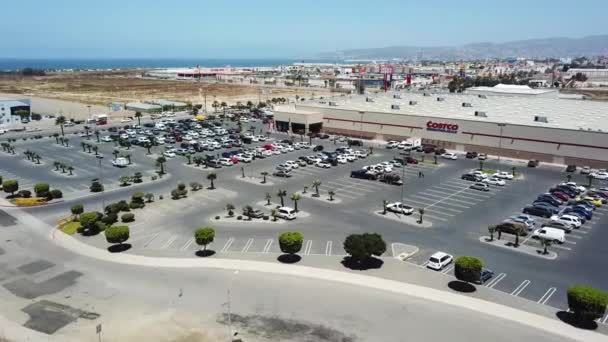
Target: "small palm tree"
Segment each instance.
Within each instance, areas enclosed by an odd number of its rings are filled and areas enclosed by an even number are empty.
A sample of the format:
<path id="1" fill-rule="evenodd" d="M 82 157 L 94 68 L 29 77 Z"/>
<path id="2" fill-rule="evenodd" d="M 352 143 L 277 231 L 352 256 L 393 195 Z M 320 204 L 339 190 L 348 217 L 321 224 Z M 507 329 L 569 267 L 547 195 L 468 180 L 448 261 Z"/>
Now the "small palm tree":
<path id="1" fill-rule="evenodd" d="M 423 216 L 425 212 L 424 208 L 419 208 L 418 211 L 420 216 L 419 220 L 419 224 L 422 224 L 423 222 Z"/>
<path id="2" fill-rule="evenodd" d="M 55 125 L 59 125 L 61 130 L 61 135 L 64 136 L 64 126 L 66 122 L 66 118 L 63 116 L 58 116 L 55 121 Z"/>
<path id="3" fill-rule="evenodd" d="M 190 153 L 186 153 L 184 156 L 187 160 L 187 164 L 190 165 L 191 165 L 192 159 L 192 155 Z"/>
<path id="4" fill-rule="evenodd" d="M 263 175 L 263 179 L 262 184 L 265 184 L 266 182 L 266 178 L 268 174 L 268 172 L 264 171 L 262 172 L 261 173 L 262 177 Z"/>
<path id="5" fill-rule="evenodd" d="M 484 161 L 485 160 L 479 160 L 479 170 L 482 171 L 483 171 Z"/>
<path id="6" fill-rule="evenodd" d="M 308 192 L 307 191 L 309 187 L 305 185 L 303 188 L 303 192 L 304 194 Z"/>
<path id="7" fill-rule="evenodd" d="M 114 159 L 115 161 L 120 153 L 120 151 L 116 149 L 114 149 L 112 153 L 114 157 Z"/>
<path id="8" fill-rule="evenodd" d="M 62 173 L 63 173 L 67 172 L 65 171 L 66 169 L 66 165 L 64 163 L 60 163 L 60 168 L 62 169 Z"/>
<path id="9" fill-rule="evenodd" d="M 68 166 L 67 168 L 69 172 L 69 174 L 70 176 L 74 174 L 73 173 L 74 167 L 72 166 Z"/>
<path id="10" fill-rule="evenodd" d="M 53 137 L 56 139 L 56 143 L 59 144 L 59 133 L 53 133 Z"/>
<path id="11" fill-rule="evenodd" d="M 100 133 L 97 129 L 95 132 L 95 134 L 97 142 L 98 144 L 100 141 Z"/>
<path id="12" fill-rule="evenodd" d="M 495 225 L 491 225 L 489 226 L 488 227 L 488 231 L 490 235 L 490 241 L 493 241 L 494 239 L 494 234 L 496 230 L 496 226 Z"/>
<path id="13" fill-rule="evenodd" d="M 99 147 L 96 145 L 92 147 L 93 151 L 94 151 L 96 156 L 98 155 L 98 153 Z"/>
<path id="14" fill-rule="evenodd" d="M 145 143 L 144 147 L 147 149 L 147 153 L 148 155 L 152 153 L 151 152 L 152 144 L 150 142 L 146 142 L 148 143 Z"/>
<path id="15" fill-rule="evenodd" d="M 275 209 L 271 209 L 270 213 L 271 217 L 272 215 L 273 221 L 277 221 L 278 211 Z"/>
<path id="16" fill-rule="evenodd" d="M 65 147 L 69 147 L 69 140 L 68 138 L 64 138 L 63 141 L 64 141 Z"/>
<path id="17" fill-rule="evenodd" d="M 265 195 L 265 199 L 267 200 L 267 204 L 268 206 L 271 205 L 271 202 L 270 202 L 272 198 L 272 196 L 268 191 Z"/>
<path id="18" fill-rule="evenodd" d="M 588 176 L 587 174 L 588 186 L 590 188 L 592 187 L 592 183 L 594 178 L 593 175 L 589 174 Z"/>
<path id="19" fill-rule="evenodd" d="M 55 171 L 59 171 L 59 170 L 61 163 L 58 161 L 54 161 L 53 164 L 55 167 L 56 168 Z"/>
<path id="20" fill-rule="evenodd" d="M 516 168 L 514 165 L 512 168 L 512 176 L 514 176 L 515 178 L 516 172 Z"/>
<path id="21" fill-rule="evenodd" d="M 329 201 L 333 201 L 334 200 L 333 196 L 335 195 L 335 191 L 333 190 L 329 190 L 328 192 L 329 198 L 330 196 Z"/>
<path id="22" fill-rule="evenodd" d="M 321 181 L 317 179 L 312 182 L 312 186 L 314 187 L 316 192 L 315 197 L 319 197 L 320 196 L 319 191 L 319 186 L 321 186 Z"/>
<path id="23" fill-rule="evenodd" d="M 254 209 L 249 205 L 248 205 L 243 208 L 243 215 L 247 216 L 248 220 L 251 221 L 252 219 Z"/>
<path id="24" fill-rule="evenodd" d="M 159 173 L 162 175 L 165 173 L 164 166 L 164 165 L 166 162 L 166 158 L 162 156 L 161 156 L 156 159 L 156 165 L 161 168 L 160 169 Z"/>
<path id="25" fill-rule="evenodd" d="M 229 217 L 233 217 L 234 213 L 233 211 L 235 208 L 235 206 L 233 204 L 229 203 L 227 204 L 226 205 L 226 210 L 228 211 L 228 215 Z"/>
<path id="26" fill-rule="evenodd" d="M 214 182 L 217 178 L 217 174 L 215 172 L 211 172 L 207 175 L 206 179 L 210 181 L 210 188 L 211 190 L 215 189 Z"/>
<path id="27" fill-rule="evenodd" d="M 550 247 L 552 243 L 553 242 L 549 239 L 541 239 L 541 243 L 543 247 L 543 253 L 544 255 L 548 254 L 548 247 Z"/>
<path id="28" fill-rule="evenodd" d="M 138 125 L 141 126 L 141 121 L 142 113 L 138 111 L 133 115 L 137 118 L 138 122 Z"/>
<path id="29" fill-rule="evenodd" d="M 128 164 L 131 165 L 132 163 L 131 159 L 131 155 L 129 154 L 125 154 L 124 157 L 125 158 L 128 160 Z"/>
<path id="30" fill-rule="evenodd" d="M 146 198 L 147 202 L 152 202 L 154 199 L 154 194 L 150 193 L 147 193 L 143 196 Z"/>
<path id="31" fill-rule="evenodd" d="M 383 215 L 386 215 L 387 213 L 387 206 L 389 202 L 388 200 L 384 200 L 382 201 L 383 209 Z"/>
<path id="32" fill-rule="evenodd" d="M 297 193 L 293 193 L 291 196 L 291 200 L 295 201 L 294 202 L 294 208 L 295 212 L 298 212 L 298 202 L 301 198 L 301 195 Z"/>
<path id="33" fill-rule="evenodd" d="M 519 238 L 522 233 L 523 233 L 522 229 L 520 225 L 516 225 L 514 226 L 515 240 L 514 247 L 519 247 Z"/>
<path id="34" fill-rule="evenodd" d="M 286 190 L 279 189 L 276 194 L 280 199 L 281 203 L 281 207 L 285 206 L 284 205 L 284 198 L 287 194 Z"/>
<path id="35" fill-rule="evenodd" d="M 81 142 L 81 145 L 83 149 L 83 152 L 86 152 L 86 148 L 87 144 L 85 142 Z"/>

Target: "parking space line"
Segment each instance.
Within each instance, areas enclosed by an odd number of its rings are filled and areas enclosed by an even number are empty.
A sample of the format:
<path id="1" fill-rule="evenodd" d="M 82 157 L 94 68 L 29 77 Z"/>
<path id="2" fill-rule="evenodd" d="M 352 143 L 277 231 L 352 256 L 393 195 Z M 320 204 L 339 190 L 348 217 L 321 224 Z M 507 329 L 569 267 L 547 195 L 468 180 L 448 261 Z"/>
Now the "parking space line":
<path id="1" fill-rule="evenodd" d="M 496 277 L 486 284 L 484 285 L 489 288 L 493 288 L 502 280 L 506 277 L 506 274 L 504 273 L 500 273 L 500 274 L 496 276 Z"/>
<path id="2" fill-rule="evenodd" d="M 582 239 L 582 236 L 569 235 L 568 237 L 571 238 L 578 239 Z"/>
<path id="3" fill-rule="evenodd" d="M 519 286 L 515 288 L 511 294 L 511 295 L 516 296 L 518 296 L 530 283 L 530 281 L 528 280 L 524 280 Z"/>
<path id="4" fill-rule="evenodd" d="M 444 196 L 433 194 L 423 192 L 418 193 L 427 196 L 439 198 L 443 198 Z M 477 203 L 475 203 L 459 200 L 452 198 L 451 201 L 461 202 L 467 204 L 471 204 L 473 205 Z M 470 208 L 470 206 L 466 206 L 458 204 L 459 205 L 452 205 L 454 206 L 459 206 L 465 208 Z M 449 204 L 451 205 L 453 204 Z"/>
<path id="5" fill-rule="evenodd" d="M 136 241 L 138 241 L 142 240 L 151 236 L 161 234 L 159 233 L 150 233 L 140 236 L 132 238 L 134 239 L 128 240 L 132 243 Z"/>
<path id="6" fill-rule="evenodd" d="M 556 288 L 554 287 L 550 287 L 537 302 L 544 305 L 556 291 Z"/>
<path id="7" fill-rule="evenodd" d="M 172 245 L 173 243 L 177 238 L 177 236 L 175 235 L 173 235 L 162 245 L 160 249 L 166 249 Z"/>
<path id="8" fill-rule="evenodd" d="M 311 251 L 312 245 L 312 240 L 307 240 L 305 243 L 304 250 L 303 254 L 305 255 L 309 255 Z"/>
<path id="9" fill-rule="evenodd" d="M 577 244 L 577 242 L 566 240 L 564 240 L 564 243 L 573 244 Z"/>
<path id="10" fill-rule="evenodd" d="M 606 315 L 602 321 L 603 325 L 604 324 L 607 322 L 608 318 L 608 314 L 606 314 Z"/>
<path id="11" fill-rule="evenodd" d="M 249 238 L 247 242 L 241 251 L 243 253 L 249 252 L 248 251 L 253 244 L 254 240 L 253 238 Z"/>
<path id="12" fill-rule="evenodd" d="M 229 251 L 229 249 L 234 241 L 234 238 L 232 237 L 230 238 L 229 238 L 221 250 L 221 252 L 225 252 Z"/>
<path id="13" fill-rule="evenodd" d="M 161 233 L 159 233 L 161 232 L 157 233 L 146 243 L 145 243 L 143 247 L 145 248 L 150 245 L 150 243 L 154 241 Z"/>
<path id="14" fill-rule="evenodd" d="M 572 249 L 568 247 L 566 247 L 559 245 L 555 244 L 557 245 L 552 245 L 552 248 L 563 249 L 561 250 L 566 250 L 570 251 Z"/>
<path id="15" fill-rule="evenodd" d="M 182 251 L 183 251 L 187 250 L 194 241 L 194 238 L 190 238 L 190 239 L 185 242 L 187 243 L 184 243 L 180 249 Z"/>
<path id="16" fill-rule="evenodd" d="M 263 253 L 267 254 L 268 253 L 269 253 L 271 247 L 273 242 L 273 239 L 268 239 L 266 242 L 265 247 L 264 245 Z"/>
<path id="17" fill-rule="evenodd" d="M 463 189 L 463 186 L 451 185 L 453 184 L 440 183 L 442 184 L 434 187 L 442 188 L 449 187 L 447 188 Z M 471 182 L 470 184 L 472 184 Z"/>
<path id="18" fill-rule="evenodd" d="M 447 269 L 441 271 L 441 273 L 447 274 L 454 269 L 454 265 L 450 265 L 450 266 L 446 268 Z"/>
<path id="19" fill-rule="evenodd" d="M 338 190 L 341 192 L 348 192 L 353 194 L 354 195 L 360 195 L 362 191 L 363 192 L 369 192 L 372 190 L 366 190 L 360 189 L 362 190 L 353 189 L 352 187 L 341 185 L 343 184 L 337 184 L 332 182 L 328 182 L 328 185 L 324 186 L 331 189 Z M 336 185 L 334 187 L 330 187 L 329 184 L 334 185 Z"/>
<path id="20" fill-rule="evenodd" d="M 583 234 L 588 234 L 588 232 L 586 231 L 576 230 L 572 230 L 572 233 Z"/>
<path id="21" fill-rule="evenodd" d="M 329 256 L 333 255 L 332 254 L 332 249 L 333 241 L 327 241 L 326 245 L 326 249 L 325 254 Z"/>
<path id="22" fill-rule="evenodd" d="M 425 208 L 425 216 L 427 211 L 428 212 L 434 213 L 438 215 L 452 217 L 456 215 L 454 214 L 447 213 L 437 210 L 433 209 L 429 209 Z M 418 203 L 414 200 L 408 199 L 404 199 L 404 203 L 407 204 L 408 204 L 413 207 L 417 207 L 416 203 L 417 205 Z"/>
<path id="23" fill-rule="evenodd" d="M 432 199 L 431 198 L 431 203 L 427 204 L 430 205 L 427 207 L 434 207 L 436 204 L 441 203 L 445 205 L 452 205 L 449 203 L 444 202 L 445 200 L 446 199 L 436 200 L 436 201 Z M 453 212 L 460 213 L 463 211 L 457 209 L 447 208 L 443 206 L 442 206 L 439 208 L 446 210 L 452 211 Z M 417 195 L 412 195 L 412 197 L 420 198 L 425 199 L 425 197 Z M 468 207 L 460 206 L 458 205 L 454 205 L 455 207 L 466 208 L 470 208 Z"/>
<path id="24" fill-rule="evenodd" d="M 441 221 L 446 222 L 449 220 L 445 218 L 442 218 L 432 215 L 425 213 L 424 216 L 425 218 L 429 218 Z"/>
<path id="25" fill-rule="evenodd" d="M 369 188 L 373 190 L 375 190 L 376 186 L 380 183 L 379 182 L 369 183 L 352 181 L 348 179 L 342 179 L 338 181 L 341 182 L 354 186 Z"/>
<path id="26" fill-rule="evenodd" d="M 428 265 L 429 261 L 428 260 L 426 261 L 419 266 L 426 267 Z"/>
<path id="27" fill-rule="evenodd" d="M 470 200 L 474 200 L 478 202 L 482 201 L 491 196 L 485 196 L 481 198 L 477 196 L 471 196 L 467 193 L 468 194 L 463 193 L 459 193 L 453 196 L 456 197 L 467 199 Z"/>

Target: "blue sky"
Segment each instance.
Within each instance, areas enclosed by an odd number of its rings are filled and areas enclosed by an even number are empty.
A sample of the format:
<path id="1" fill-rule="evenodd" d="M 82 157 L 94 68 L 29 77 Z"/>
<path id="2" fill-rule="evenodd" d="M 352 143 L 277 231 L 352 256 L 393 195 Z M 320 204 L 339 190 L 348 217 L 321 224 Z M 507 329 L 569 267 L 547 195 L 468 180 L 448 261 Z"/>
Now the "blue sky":
<path id="1" fill-rule="evenodd" d="M 87 57 L 132 58 L 268 58 L 309 57 L 321 52 L 352 48 L 380 47 L 398 45 L 432 46 L 443 45 L 457 45 L 475 42 L 493 42 L 561 36 L 574 37 L 608 33 L 605 15 L 608 9 L 608 0 L 558 0 L 496 1 L 492 0 L 358 1 L 309 0 L 305 1 L 243 0 L 208 1 L 202 0 L 103 0 L 99 1 L 79 0 L 21 0 L 6 2 L 2 7 L 4 13 L 0 22 L 0 40 L 3 46 L 0 57 L 39 58 Z"/>

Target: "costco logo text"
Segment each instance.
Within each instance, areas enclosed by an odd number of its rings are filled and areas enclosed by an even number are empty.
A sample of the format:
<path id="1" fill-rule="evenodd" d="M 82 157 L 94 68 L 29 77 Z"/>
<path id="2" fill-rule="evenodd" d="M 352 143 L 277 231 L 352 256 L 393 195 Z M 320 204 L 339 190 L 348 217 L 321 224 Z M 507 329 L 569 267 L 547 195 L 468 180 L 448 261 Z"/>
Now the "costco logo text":
<path id="1" fill-rule="evenodd" d="M 459 126 L 455 124 L 443 123 L 428 121 L 426 125 L 427 129 L 427 130 L 434 131 L 449 133 L 457 133 Z"/>

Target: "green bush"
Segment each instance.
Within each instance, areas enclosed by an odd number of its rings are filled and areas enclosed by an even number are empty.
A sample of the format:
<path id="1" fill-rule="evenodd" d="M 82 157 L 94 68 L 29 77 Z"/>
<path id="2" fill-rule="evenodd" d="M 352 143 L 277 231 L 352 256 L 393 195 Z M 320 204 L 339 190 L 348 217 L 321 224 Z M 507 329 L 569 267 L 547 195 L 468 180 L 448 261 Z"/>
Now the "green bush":
<path id="1" fill-rule="evenodd" d="M 265 221 L 269 220 L 269 216 L 265 215 L 263 217 L 264 222 Z"/>
<path id="2" fill-rule="evenodd" d="M 116 213 L 108 213 L 101 218 L 101 221 L 108 226 L 110 226 L 118 221 L 118 217 Z"/>
<path id="3" fill-rule="evenodd" d="M 177 190 L 182 191 L 186 189 L 186 185 L 183 183 L 178 183 L 177 188 Z"/>
<path id="4" fill-rule="evenodd" d="M 126 213 L 121 215 L 121 220 L 123 223 L 132 222 L 135 220 L 135 215 L 132 213 Z"/>
<path id="5" fill-rule="evenodd" d="M 97 232 L 102 232 L 106 230 L 108 226 L 108 225 L 103 222 L 101 220 L 95 222 L 95 228 Z"/>
<path id="6" fill-rule="evenodd" d="M 180 199 L 180 194 L 178 190 L 176 189 L 175 189 L 171 191 L 171 198 L 175 200 Z"/>
<path id="7" fill-rule="evenodd" d="M 84 211 L 84 206 L 81 204 L 76 204 L 71 207 L 71 213 L 74 215 L 79 215 L 83 213 Z"/>
<path id="8" fill-rule="evenodd" d="M 303 234 L 299 232 L 283 232 L 279 237 L 279 244 L 280 248 L 283 253 L 292 254 L 298 253 L 301 250 L 303 242 Z"/>
<path id="9" fill-rule="evenodd" d="M 17 180 L 7 180 L 3 182 L 3 191 L 7 193 L 14 194 L 14 192 L 18 191 L 19 185 Z"/>
<path id="10" fill-rule="evenodd" d="M 104 190 L 104 186 L 98 181 L 93 181 L 90 187 L 90 191 L 93 192 L 103 192 Z"/>
<path id="11" fill-rule="evenodd" d="M 54 189 L 50 191 L 50 194 L 53 200 L 54 199 L 62 198 L 63 195 L 62 194 L 61 190 L 57 189 Z"/>
<path id="12" fill-rule="evenodd" d="M 139 202 L 131 201 L 129 204 L 129 208 L 132 209 L 140 209 L 144 207 L 145 207 L 145 203 L 141 202 Z"/>
<path id="13" fill-rule="evenodd" d="M 215 236 L 215 232 L 214 228 L 210 227 L 201 227 L 196 230 L 194 234 L 195 239 L 196 243 L 200 246 L 203 246 L 204 250 L 206 250 L 207 245 L 213 242 Z"/>
<path id="14" fill-rule="evenodd" d="M 105 230 L 105 234 L 107 242 L 110 243 L 117 244 L 115 243 L 121 244 L 125 242 L 129 239 L 129 235 L 130 235 L 128 226 L 112 226 L 114 227 L 109 227 Z"/>
<path id="15" fill-rule="evenodd" d="M 362 234 L 353 234 L 348 236 L 343 243 L 344 250 L 354 259 L 358 261 L 362 261 L 373 256 L 379 256 L 386 251 L 386 244 L 380 235 L 376 233 L 366 233 Z"/>
<path id="16" fill-rule="evenodd" d="M 143 203 L 144 201 L 145 194 L 142 192 L 135 192 L 132 196 L 132 202 L 136 202 Z"/>
<path id="17" fill-rule="evenodd" d="M 87 231 L 91 233 L 95 233 L 97 228 L 95 224 L 102 216 L 102 214 L 98 212 L 88 212 L 81 215 L 80 216 L 80 223 L 82 228 L 81 231 Z"/>
<path id="18" fill-rule="evenodd" d="M 104 209 L 104 212 L 107 214 L 113 213 L 116 214 L 119 212 L 120 212 L 120 205 L 117 203 L 110 203 L 112 204 L 108 204 Z"/>
<path id="19" fill-rule="evenodd" d="M 477 282 L 480 280 L 483 263 L 480 259 L 470 256 L 461 256 L 456 259 L 454 267 L 455 277 L 459 280 L 470 283 Z"/>
<path id="20" fill-rule="evenodd" d="M 576 285 L 569 288 L 567 292 L 568 305 L 572 313 L 580 320 L 587 320 L 591 321 L 603 317 L 605 313 L 608 302 L 608 294 L 601 290 L 585 285 Z"/>
<path id="21" fill-rule="evenodd" d="M 237 220 L 242 220 L 242 216 L 240 214 L 238 217 L 237 215 Z"/>
<path id="22" fill-rule="evenodd" d="M 117 204 L 120 209 L 120 211 L 127 212 L 131 211 L 128 203 L 126 200 L 120 200 Z"/>
<path id="23" fill-rule="evenodd" d="M 40 195 L 49 192 L 50 187 L 48 183 L 38 183 L 34 185 L 34 192 L 35 192 L 37 197 L 47 197 L 42 195 Z"/>
<path id="24" fill-rule="evenodd" d="M 20 190 L 17 194 L 18 197 L 23 198 L 31 198 L 31 191 L 27 190 Z"/>

